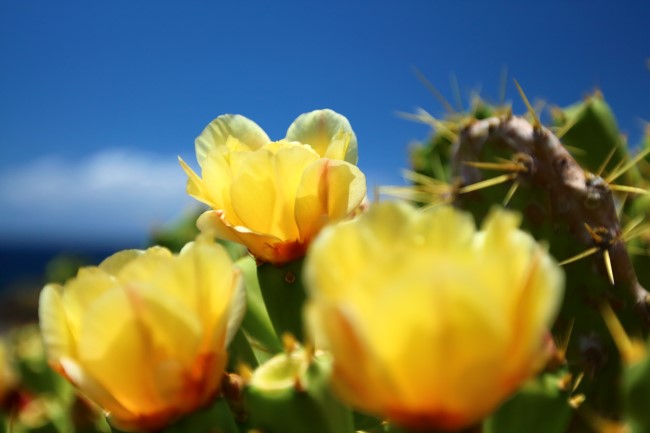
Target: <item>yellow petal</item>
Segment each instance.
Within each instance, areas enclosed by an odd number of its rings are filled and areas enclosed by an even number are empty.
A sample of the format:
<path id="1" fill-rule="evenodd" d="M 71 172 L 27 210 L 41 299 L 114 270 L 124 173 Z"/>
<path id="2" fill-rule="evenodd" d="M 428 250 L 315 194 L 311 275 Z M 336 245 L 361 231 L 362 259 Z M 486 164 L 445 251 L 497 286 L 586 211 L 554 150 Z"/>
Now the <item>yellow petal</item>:
<path id="1" fill-rule="evenodd" d="M 64 309 L 66 314 L 67 322 L 73 341 L 78 342 L 82 326 L 81 323 L 81 318 L 83 314 L 95 300 L 107 291 L 118 286 L 117 280 L 97 267 L 88 267 L 79 269 L 77 276 L 66 283 L 65 288 L 62 294 Z"/>
<path id="2" fill-rule="evenodd" d="M 110 256 L 104 260 L 100 263 L 99 268 L 108 274 L 115 275 L 127 264 L 137 257 L 143 254 L 143 250 L 131 249 L 121 251 Z"/>
<path id="3" fill-rule="evenodd" d="M 103 409 L 111 416 L 126 420 L 137 417 L 125 408 L 98 382 L 91 376 L 89 376 L 77 362 L 69 358 L 61 358 L 61 366 L 67 378 L 80 389 L 83 389 L 82 394 L 91 400 L 97 402 L 102 402 Z"/>
<path id="4" fill-rule="evenodd" d="M 475 224 L 471 214 L 458 212 L 453 207 L 441 207 L 437 208 L 430 208 L 424 211 L 411 226 L 409 237 L 413 246 L 419 249 L 425 249 L 424 253 L 441 253 L 445 255 L 453 254 L 458 257 L 471 254 L 471 246 L 476 233 Z M 436 220 L 436 224 L 431 224 L 432 220 Z"/>
<path id="5" fill-rule="evenodd" d="M 202 233 L 222 239 L 243 244 L 259 259 L 269 262 L 275 262 L 276 247 L 283 243 L 282 239 L 274 236 L 251 231 L 247 228 L 242 226 L 232 226 L 224 219 L 222 211 L 206 211 L 201 215 L 197 221 L 197 226 Z"/>
<path id="6" fill-rule="evenodd" d="M 396 389 L 382 363 L 378 362 L 376 357 L 372 356 L 372 350 L 366 344 L 366 340 L 362 334 L 364 327 L 358 322 L 359 318 L 354 316 L 353 312 L 334 306 L 321 305 L 318 309 L 312 304 L 307 304 L 305 308 L 306 321 L 326 331 L 323 336 L 327 337 L 326 347 L 339 356 L 335 360 L 333 372 L 334 376 L 334 386 L 339 396 L 354 407 L 362 407 L 373 414 L 382 410 L 382 402 L 394 396 Z M 367 385 L 377 383 L 382 385 L 375 387 Z"/>
<path id="7" fill-rule="evenodd" d="M 129 294 L 131 306 L 140 326 L 144 328 L 143 334 L 144 342 L 148 345 L 150 361 L 158 362 L 170 358 L 179 361 L 184 368 L 189 369 L 193 364 L 200 347 L 203 331 L 202 325 L 194 310 L 186 308 L 181 304 L 180 299 L 172 293 L 165 291 L 163 287 L 154 284 L 139 287 L 137 291 Z"/>
<path id="8" fill-rule="evenodd" d="M 241 115 L 235 115 L 227 114 L 218 117 L 211 122 L 203 131 L 195 141 L 195 145 L 197 160 L 201 166 L 206 157 L 212 150 L 221 146 L 225 146 L 228 137 L 231 136 L 235 138 L 245 145 L 251 150 L 256 150 L 271 141 L 265 132 L 253 121 Z"/>
<path id="9" fill-rule="evenodd" d="M 176 297 L 161 295 L 159 286 L 146 289 L 139 289 L 135 301 L 139 322 L 145 330 L 143 337 L 148 345 L 149 359 L 154 389 L 163 403 L 163 407 L 174 407 L 180 405 L 185 396 L 183 394 L 188 383 L 187 376 L 194 368 L 197 357 L 206 349 L 202 345 L 204 334 L 204 329 L 199 319 L 193 310 L 187 309 L 180 305 Z M 225 356 L 225 346 L 221 346 L 223 350 L 221 356 Z M 188 404 L 197 404 L 194 400 Z"/>
<path id="10" fill-rule="evenodd" d="M 485 308 L 485 300 L 481 292 L 481 282 L 476 275 L 449 262 L 447 266 L 432 268 L 426 271 L 414 269 L 385 280 L 383 290 L 372 311 L 372 316 L 361 320 L 373 320 L 377 322 L 368 338 L 373 351 L 384 362 L 392 367 L 388 372 L 398 387 L 396 397 L 413 411 L 429 411 L 431 407 L 444 406 L 451 411 L 466 411 L 467 406 L 476 408 L 478 403 L 486 400 L 485 393 L 490 393 L 501 398 L 494 386 L 494 379 L 484 374 L 485 370 L 492 371 L 501 365 L 507 342 L 507 325 L 497 309 Z M 470 390 L 462 390 L 463 383 L 471 378 Z M 413 372 L 418 372 L 418 381 L 413 383 Z M 417 356 L 413 356 L 413 347 L 422 346 L 418 349 Z M 392 319 L 382 321 L 380 317 L 388 317 Z M 494 405 L 496 401 L 489 401 L 488 405 Z M 453 356 L 452 362 L 447 356 Z"/>
<path id="11" fill-rule="evenodd" d="M 519 216 L 510 212 L 502 211 L 493 211 L 486 220 L 482 236 L 477 237 L 476 254 L 485 257 L 485 265 L 482 269 L 482 279 L 486 289 L 503 307 L 503 314 L 508 316 L 512 324 L 512 332 L 519 336 L 512 345 L 506 364 L 515 366 L 523 360 L 535 356 L 540 349 L 538 342 L 545 330 L 538 324 L 550 322 L 555 316 L 562 298 L 561 293 L 564 282 L 564 275 L 551 257 L 536 244 L 530 235 L 516 229 L 520 221 Z"/>
<path id="12" fill-rule="evenodd" d="M 121 267 L 114 277 L 123 285 L 129 284 L 133 282 L 148 282 L 157 277 L 160 273 L 170 269 L 173 264 L 173 257 L 170 251 L 165 248 L 155 247 L 149 249 L 138 255 Z"/>
<path id="13" fill-rule="evenodd" d="M 318 160 L 318 155 L 304 146 L 284 143 L 280 146 L 274 143 L 275 149 L 268 149 L 264 148 L 250 154 L 246 161 L 246 169 L 235 175 L 230 192 L 231 200 L 234 211 L 239 218 L 249 230 L 259 233 L 272 234 L 283 240 L 295 240 L 299 238 L 298 228 L 295 220 L 295 202 L 303 171 L 312 162 Z"/>
<path id="14" fill-rule="evenodd" d="M 312 146 L 320 156 L 344 160 L 352 164 L 356 164 L 358 159 L 357 140 L 349 122 L 345 117 L 329 109 L 324 109 L 302 114 L 290 125 L 285 138 L 290 141 L 297 141 Z"/>
<path id="15" fill-rule="evenodd" d="M 217 206 L 208 189 L 204 181 L 184 162 L 180 156 L 178 158 L 181 166 L 188 176 L 186 191 L 192 197 L 210 206 Z"/>
<path id="16" fill-rule="evenodd" d="M 104 272 L 113 276 L 118 276 L 123 269 L 134 261 L 139 259 L 141 256 L 170 258 L 172 256 L 170 251 L 163 247 L 154 246 L 147 249 L 146 251 L 134 249 L 120 251 L 110 256 L 101 262 L 98 267 Z"/>
<path id="17" fill-rule="evenodd" d="M 75 342 L 70 332 L 65 314 L 61 293 L 63 287 L 53 284 L 48 284 L 43 289 L 40 295 L 39 302 L 39 319 L 41 332 L 49 359 L 57 360 L 63 357 L 76 357 L 76 351 Z"/>
<path id="18" fill-rule="evenodd" d="M 132 413 L 149 413 L 158 411 L 163 403 L 156 391 L 153 380 L 149 338 L 130 301 L 126 292 L 122 290 L 112 290 L 97 299 L 85 313 L 79 343 L 79 362 L 87 373 L 103 386 L 120 404 Z"/>
<path id="19" fill-rule="evenodd" d="M 350 215 L 354 209 L 358 208 L 365 196 L 366 192 L 365 176 L 357 167 L 343 161 L 323 158 L 310 164 L 304 171 L 296 196 L 295 218 L 300 232 L 300 239 L 306 242 L 312 239 L 324 225 L 331 221 L 335 221 Z"/>
<path id="20" fill-rule="evenodd" d="M 140 287 L 136 290 L 113 291 L 105 295 L 95 303 L 84 318 L 84 328 L 79 348 L 81 364 L 92 377 L 106 388 L 117 401 L 131 412 L 142 415 L 154 414 L 179 405 L 179 396 L 186 384 L 186 372 L 192 371 L 202 338 L 201 327 L 197 318 L 173 299 L 161 294 L 157 289 Z"/>
<path id="21" fill-rule="evenodd" d="M 332 139 L 324 155 L 323 156 L 327 158 L 341 160 L 345 160 L 347 152 L 350 148 L 350 141 L 352 140 L 352 136 L 350 133 L 340 130 Z"/>
<path id="22" fill-rule="evenodd" d="M 196 310 L 206 332 L 204 336 L 204 343 L 216 348 L 210 336 L 217 336 L 225 330 L 226 346 L 230 341 L 240 324 L 245 312 L 245 293 L 243 289 L 243 278 L 239 269 L 233 271 L 232 264 L 226 251 L 219 245 L 205 238 L 200 238 L 195 242 L 187 244 L 180 253 L 178 259 L 179 265 L 174 267 L 175 271 L 172 275 L 165 275 L 161 277 L 160 285 L 167 284 L 176 284 L 181 290 L 190 285 L 195 287 L 194 305 L 187 306 Z M 215 317 L 220 319 L 215 323 Z"/>
<path id="23" fill-rule="evenodd" d="M 393 259 L 403 257 L 402 241 L 409 237 L 407 231 L 414 215 L 406 203 L 397 202 L 389 205 L 372 206 L 373 211 L 362 214 L 364 223 L 346 222 L 324 228 L 314 241 L 309 253 L 309 262 L 315 265 L 305 267 L 306 281 L 319 281 L 317 285 L 308 284 L 307 289 L 313 297 L 326 297 L 335 302 L 354 296 L 375 297 L 374 289 L 380 287 L 380 283 L 383 278 L 383 273 L 368 271 L 367 263 L 374 263 L 378 268 L 393 269 L 396 265 Z M 359 290 L 352 290 L 350 283 L 358 286 Z"/>

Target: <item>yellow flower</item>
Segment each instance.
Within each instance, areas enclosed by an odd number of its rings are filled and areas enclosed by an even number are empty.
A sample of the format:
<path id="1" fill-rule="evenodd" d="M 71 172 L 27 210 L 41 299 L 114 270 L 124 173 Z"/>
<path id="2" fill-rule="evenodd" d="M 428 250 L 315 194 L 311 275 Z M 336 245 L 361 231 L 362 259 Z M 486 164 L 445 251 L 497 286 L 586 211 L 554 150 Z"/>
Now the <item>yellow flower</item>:
<path id="1" fill-rule="evenodd" d="M 174 419 L 207 403 L 219 390 L 220 382 L 227 359 L 226 347 L 239 326 L 245 306 L 241 274 L 221 247 L 204 238 L 185 246 L 179 255 L 172 255 L 167 249 L 156 247 L 144 251 L 128 250 L 113 255 L 96 267 L 83 268 L 63 286 L 52 284 L 45 286 L 40 297 L 39 312 L 41 329 L 50 365 L 108 413 L 112 422 L 121 429 L 154 430 L 164 426 Z"/>
<path id="2" fill-rule="evenodd" d="M 305 280 L 310 297 L 306 310 L 306 321 L 316 342 L 331 351 L 334 358 L 334 386 L 343 399 L 360 410 L 386 417 L 406 427 L 455 429 L 470 425 L 488 415 L 526 379 L 537 372 L 550 352 L 548 329 L 556 314 L 563 294 L 564 276 L 557 264 L 529 235 L 518 229 L 519 216 L 505 211 L 493 212 L 478 233 L 470 215 L 447 206 L 420 212 L 405 203 L 387 203 L 377 204 L 357 219 L 324 229 L 312 244 L 307 256 Z"/>
<path id="3" fill-rule="evenodd" d="M 357 158 L 356 138 L 346 118 L 330 110 L 318 110 L 298 117 L 289 128 L 285 139 L 273 143 L 260 127 L 252 121 L 240 115 L 223 115 L 211 122 L 196 140 L 196 153 L 203 177 L 199 177 L 183 160 L 179 160 L 188 177 L 187 193 L 214 209 L 203 214 L 196 223 L 201 230 L 226 240 L 242 243 L 261 261 L 282 264 L 302 256 L 311 240 L 326 223 L 347 217 L 359 207 L 366 194 L 365 176 L 355 165 Z"/>

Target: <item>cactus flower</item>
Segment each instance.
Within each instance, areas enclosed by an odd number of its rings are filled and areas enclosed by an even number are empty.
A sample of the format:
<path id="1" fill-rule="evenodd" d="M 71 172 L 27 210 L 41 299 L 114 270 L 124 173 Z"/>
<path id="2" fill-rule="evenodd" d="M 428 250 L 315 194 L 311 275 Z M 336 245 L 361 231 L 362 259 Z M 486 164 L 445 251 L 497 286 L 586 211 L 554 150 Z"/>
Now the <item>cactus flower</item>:
<path id="1" fill-rule="evenodd" d="M 472 425 L 490 413 L 525 380 L 536 373 L 550 354 L 549 329 L 561 303 L 564 280 L 563 272 L 547 252 L 528 234 L 518 229 L 520 220 L 517 214 L 501 210 L 490 214 L 481 230 L 477 231 L 470 215 L 447 206 L 420 211 L 407 204 L 386 202 L 375 205 L 355 220 L 325 228 L 312 244 L 306 259 L 305 278 L 309 298 L 305 311 L 307 324 L 317 345 L 329 349 L 334 357 L 333 384 L 340 397 L 357 409 L 386 418 L 402 426 L 415 429 L 456 429 Z"/>
<path id="2" fill-rule="evenodd" d="M 241 274 L 221 247 L 206 239 L 198 238 L 196 242 L 187 244 L 178 255 L 172 255 L 167 249 L 156 247 L 143 251 L 129 250 L 116 253 L 96 267 L 83 268 L 62 286 L 54 284 L 46 285 L 40 296 L 39 313 L 41 330 L 50 365 L 107 412 L 112 423 L 122 429 L 151 431 L 163 427 L 179 416 L 190 412 L 208 403 L 219 390 L 220 382 L 227 359 L 226 347 L 239 326 L 245 305 Z"/>
<path id="3" fill-rule="evenodd" d="M 223 115 L 211 122 L 196 140 L 196 152 L 201 171 L 201 178 L 181 159 L 180 163 L 188 176 L 187 193 L 212 208 L 200 217 L 197 224 L 202 231 L 223 239 L 244 244 L 259 261 L 282 264 L 303 256 L 311 240 L 327 222 L 344 218 L 354 213 L 364 199 L 366 190 L 364 174 L 354 165 L 357 159 L 356 138 L 346 118 L 330 110 L 318 110 L 298 117 L 289 128 L 285 139 L 273 143 L 256 123 L 240 115 Z"/>

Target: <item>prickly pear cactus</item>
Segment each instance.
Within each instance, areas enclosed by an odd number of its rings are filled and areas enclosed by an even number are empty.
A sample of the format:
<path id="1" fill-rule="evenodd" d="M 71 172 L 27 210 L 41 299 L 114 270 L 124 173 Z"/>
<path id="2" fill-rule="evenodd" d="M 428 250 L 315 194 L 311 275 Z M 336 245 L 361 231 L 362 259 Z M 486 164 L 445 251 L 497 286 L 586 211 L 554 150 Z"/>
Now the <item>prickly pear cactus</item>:
<path id="1" fill-rule="evenodd" d="M 298 117 L 282 140 L 272 143 L 256 123 L 240 115 L 220 115 L 196 142 L 202 178 L 181 161 L 189 179 L 187 191 L 215 209 L 187 215 L 176 226 L 156 233 L 152 243 L 167 246 L 118 252 L 96 267 L 82 268 L 74 278 L 44 287 L 40 305 L 41 331 L 48 357 L 35 329 L 27 328 L 0 342 L 0 432 L 281 433 L 438 433 L 445 430 L 461 433 L 649 433 L 650 353 L 647 339 L 650 322 L 650 232 L 648 196 L 650 129 L 638 151 L 630 151 L 603 96 L 599 92 L 568 108 L 554 108 L 545 127 L 521 92 L 529 114 L 515 117 L 508 105 L 492 105 L 476 97 L 470 109 L 437 120 L 424 111 L 409 116 L 434 127 L 429 141 L 411 150 L 410 187 L 384 187 L 382 192 L 431 207 L 446 203 L 468 211 L 484 228 L 477 232 L 468 214 L 447 206 L 424 213 L 405 203 L 366 204 L 365 178 L 356 165 L 356 138 L 346 118 L 330 110 L 317 110 Z M 521 254 L 527 261 L 518 276 L 487 296 L 486 280 L 516 274 L 512 261 Z M 239 168 L 244 184 L 220 189 Z M 301 160 L 306 166 L 292 175 L 300 186 L 288 188 L 286 178 Z M 236 205 L 245 220 L 227 220 L 228 211 Z M 251 186 L 268 188 L 265 199 L 249 194 Z M 562 310 L 549 333 L 563 291 Z M 222 236 L 225 249 L 215 244 L 212 235 Z M 548 252 L 564 265 L 565 277 Z M 518 212 L 493 211 L 502 205 Z M 484 243 L 493 249 L 467 249 Z M 498 322 L 497 314 L 517 320 Z M 494 331 L 481 333 L 497 321 Z"/>
<path id="2" fill-rule="evenodd" d="M 387 193 L 410 198 L 429 206 L 445 202 L 470 211 L 479 222 L 494 205 L 504 205 L 523 213 L 525 227 L 535 238 L 548 244 L 552 255 L 564 264 L 566 275 L 566 293 L 561 313 L 553 331 L 558 349 L 557 356 L 536 384 L 522 390 L 486 423 L 486 431 L 604 431 L 622 419 L 626 411 L 638 409 L 638 403 L 630 409 L 620 389 L 621 381 L 629 382 L 629 367 L 624 367 L 617 347 L 603 319 L 602 309 L 610 305 L 629 336 L 646 337 L 650 308 L 647 288 L 650 283 L 647 254 L 649 201 L 646 192 L 650 172 L 645 157 L 648 152 L 648 137 L 638 152 L 631 152 L 620 133 L 611 110 L 600 93 L 596 93 L 583 101 L 564 109 L 553 108 L 551 126 L 543 126 L 523 95 L 529 110 L 528 117 L 513 116 L 508 106 L 493 106 L 477 99 L 469 112 L 451 114 L 439 121 L 423 111 L 412 117 L 432 125 L 434 132 L 429 141 L 411 150 L 412 171 L 407 174 L 414 184 L 412 188 L 387 188 Z M 650 431 L 650 423 L 637 431 Z"/>

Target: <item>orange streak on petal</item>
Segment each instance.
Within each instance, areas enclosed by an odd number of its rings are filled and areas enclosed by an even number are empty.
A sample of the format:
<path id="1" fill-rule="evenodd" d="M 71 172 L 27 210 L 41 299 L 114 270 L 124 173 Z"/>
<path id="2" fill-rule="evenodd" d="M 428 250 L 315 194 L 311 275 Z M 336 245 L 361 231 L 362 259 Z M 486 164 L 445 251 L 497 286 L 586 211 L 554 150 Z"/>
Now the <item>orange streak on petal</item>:
<path id="1" fill-rule="evenodd" d="M 286 242 L 282 242 L 271 245 L 272 251 L 272 257 L 268 257 L 267 261 L 275 265 L 281 265 L 302 257 L 305 255 L 308 244 L 300 241 L 288 241 Z"/>
<path id="2" fill-rule="evenodd" d="M 319 191 L 319 195 L 321 202 L 321 210 L 329 214 L 329 192 L 330 186 L 329 173 L 330 173 L 329 169 L 331 161 L 327 160 L 321 167 L 320 174 Z"/>
<path id="3" fill-rule="evenodd" d="M 468 418 L 466 414 L 458 413 L 444 410 L 436 411 L 432 411 L 424 413 L 415 413 L 409 412 L 400 406 L 393 408 L 388 408 L 386 412 L 388 419 L 394 421 L 400 425 L 416 431 L 427 431 L 432 428 L 446 430 L 455 431 L 469 426 L 478 420 Z"/>

